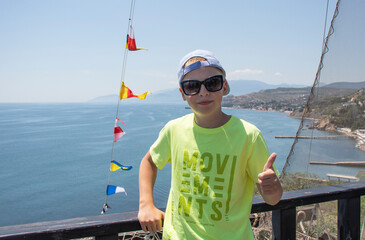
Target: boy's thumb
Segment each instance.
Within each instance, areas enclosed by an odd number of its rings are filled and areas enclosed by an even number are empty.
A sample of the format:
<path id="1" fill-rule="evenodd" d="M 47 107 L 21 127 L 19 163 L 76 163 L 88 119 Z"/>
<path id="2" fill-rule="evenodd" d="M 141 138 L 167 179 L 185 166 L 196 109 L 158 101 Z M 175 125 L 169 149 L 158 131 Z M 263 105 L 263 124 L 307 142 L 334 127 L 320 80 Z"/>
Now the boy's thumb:
<path id="1" fill-rule="evenodd" d="M 277 156 L 277 154 L 276 153 L 272 153 L 268 159 L 264 167 L 263 171 L 265 171 L 271 168 L 272 168 L 272 166 L 274 163 Z"/>

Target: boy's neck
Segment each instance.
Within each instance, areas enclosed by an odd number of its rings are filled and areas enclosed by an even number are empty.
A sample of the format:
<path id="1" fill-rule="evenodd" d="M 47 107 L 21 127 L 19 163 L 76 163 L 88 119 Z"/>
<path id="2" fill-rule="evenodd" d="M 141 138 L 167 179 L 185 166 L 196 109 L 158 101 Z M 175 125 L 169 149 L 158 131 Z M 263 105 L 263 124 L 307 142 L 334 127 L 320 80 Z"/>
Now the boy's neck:
<path id="1" fill-rule="evenodd" d="M 231 116 L 226 114 L 222 112 L 217 113 L 217 114 L 209 116 L 200 116 L 196 114 L 194 114 L 194 120 L 197 125 L 204 128 L 215 128 L 220 127 L 227 123 L 230 119 Z"/>

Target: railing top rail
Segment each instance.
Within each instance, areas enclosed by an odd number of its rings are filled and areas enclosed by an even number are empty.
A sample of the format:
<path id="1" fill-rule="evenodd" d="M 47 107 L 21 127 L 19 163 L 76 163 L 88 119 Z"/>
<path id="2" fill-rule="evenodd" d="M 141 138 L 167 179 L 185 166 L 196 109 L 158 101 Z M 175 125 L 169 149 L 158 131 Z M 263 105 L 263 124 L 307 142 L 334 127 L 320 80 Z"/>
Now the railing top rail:
<path id="1" fill-rule="evenodd" d="M 254 197 L 253 202 L 252 212 L 262 212 L 289 208 L 317 203 L 337 200 L 342 199 L 349 198 L 357 196 L 365 195 L 365 181 L 361 181 L 359 182 L 352 182 L 343 184 L 312 188 L 286 192 L 284 192 L 282 198 L 278 204 L 274 206 L 270 206 L 264 203 L 263 199 L 259 196 Z"/>

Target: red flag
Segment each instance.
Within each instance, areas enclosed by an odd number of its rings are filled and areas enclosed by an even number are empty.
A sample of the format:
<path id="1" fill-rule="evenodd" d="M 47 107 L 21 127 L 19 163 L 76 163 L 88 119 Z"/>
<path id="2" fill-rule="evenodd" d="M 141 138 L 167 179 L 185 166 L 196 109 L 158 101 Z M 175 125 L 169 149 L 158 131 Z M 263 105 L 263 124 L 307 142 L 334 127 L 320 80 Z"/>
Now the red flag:
<path id="1" fill-rule="evenodd" d="M 142 50 L 147 50 L 143 48 L 137 48 L 133 30 L 132 25 L 130 25 L 129 34 L 127 34 L 127 39 L 126 48 L 131 51 Z"/>
<path id="2" fill-rule="evenodd" d="M 118 117 L 115 121 L 114 134 L 113 142 L 117 142 L 121 137 L 125 135 L 125 132 L 117 125 L 117 121 L 119 120 Z"/>

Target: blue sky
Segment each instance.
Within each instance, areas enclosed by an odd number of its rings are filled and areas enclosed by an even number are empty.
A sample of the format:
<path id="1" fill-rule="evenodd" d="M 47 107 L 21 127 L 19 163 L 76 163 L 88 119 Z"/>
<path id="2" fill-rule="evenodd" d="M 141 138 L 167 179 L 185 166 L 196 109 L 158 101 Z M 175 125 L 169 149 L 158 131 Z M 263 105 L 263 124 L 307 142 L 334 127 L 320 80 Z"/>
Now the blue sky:
<path id="1" fill-rule="evenodd" d="M 155 0 L 157 1 L 136 0 L 133 24 L 137 45 L 149 50 L 129 53 L 126 71 L 125 84 L 137 94 L 147 91 L 156 92 L 160 90 L 177 87 L 177 65 L 182 56 L 192 50 L 200 48 L 213 51 L 225 68 L 230 81 L 239 80 L 258 80 L 273 84 L 286 83 L 312 85 L 320 58 L 327 0 L 307 0 L 303 1 L 289 0 L 265 0 L 199 1 L 193 0 L 179 1 Z M 99 96 L 119 93 L 124 49 L 131 1 L 123 0 L 98 1 L 94 0 L 16 0 L 0 0 L 0 102 L 84 102 Z M 330 0 L 329 16 L 330 21 L 337 1 Z"/>

